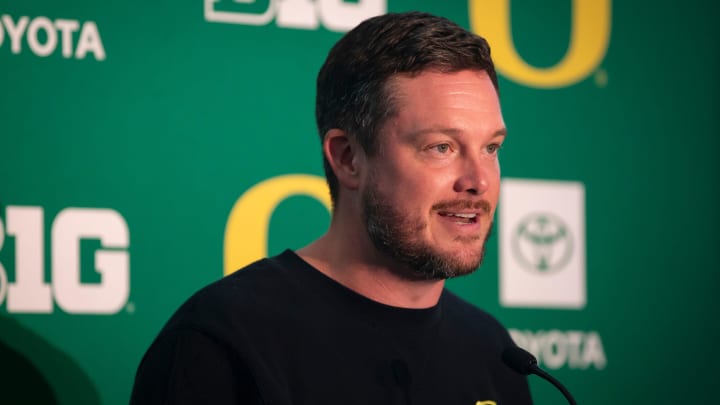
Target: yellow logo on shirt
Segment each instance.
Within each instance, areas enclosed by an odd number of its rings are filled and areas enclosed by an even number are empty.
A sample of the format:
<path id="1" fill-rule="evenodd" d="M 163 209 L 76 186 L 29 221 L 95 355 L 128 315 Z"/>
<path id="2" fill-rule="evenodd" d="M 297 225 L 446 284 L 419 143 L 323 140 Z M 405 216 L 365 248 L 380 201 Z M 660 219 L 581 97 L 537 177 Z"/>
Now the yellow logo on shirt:
<path id="1" fill-rule="evenodd" d="M 475 405 L 497 405 L 495 401 L 477 401 Z"/>

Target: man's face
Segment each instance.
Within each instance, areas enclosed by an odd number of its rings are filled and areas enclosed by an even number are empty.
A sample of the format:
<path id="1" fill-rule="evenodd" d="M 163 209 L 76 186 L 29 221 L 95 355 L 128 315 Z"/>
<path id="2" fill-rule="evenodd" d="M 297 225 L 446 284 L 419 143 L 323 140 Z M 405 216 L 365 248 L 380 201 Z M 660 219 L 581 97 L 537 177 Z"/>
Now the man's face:
<path id="1" fill-rule="evenodd" d="M 391 88 L 396 101 L 398 115 L 388 120 L 379 136 L 378 153 L 368 159 L 369 169 L 361 190 L 364 219 L 372 242 L 384 255 L 400 264 L 397 273 L 408 279 L 442 279 L 467 274 L 478 268 L 483 256 L 485 243 L 490 231 L 499 193 L 500 172 L 497 152 L 505 137 L 505 128 L 496 91 L 486 72 L 462 71 L 455 73 L 426 72 L 414 77 L 400 76 L 393 79 Z"/>

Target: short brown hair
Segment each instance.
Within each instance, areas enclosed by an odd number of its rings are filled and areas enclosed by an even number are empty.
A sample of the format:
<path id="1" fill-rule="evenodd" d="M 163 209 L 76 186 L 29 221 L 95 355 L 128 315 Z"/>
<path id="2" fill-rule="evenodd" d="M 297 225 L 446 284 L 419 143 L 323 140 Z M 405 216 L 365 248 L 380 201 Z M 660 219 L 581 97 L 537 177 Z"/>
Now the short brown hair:
<path id="1" fill-rule="evenodd" d="M 334 128 L 340 129 L 353 136 L 368 155 L 377 153 L 377 134 L 388 119 L 397 113 L 388 83 L 393 76 L 400 74 L 415 76 L 425 71 L 456 72 L 462 70 L 486 71 L 497 91 L 498 87 L 497 77 L 486 40 L 445 18 L 419 12 L 388 14 L 368 19 L 350 31 L 333 46 L 317 77 L 316 119 L 321 142 L 328 131 Z M 333 202 L 337 204 L 338 192 L 338 181 L 327 159 L 323 157 L 325 173 Z"/>

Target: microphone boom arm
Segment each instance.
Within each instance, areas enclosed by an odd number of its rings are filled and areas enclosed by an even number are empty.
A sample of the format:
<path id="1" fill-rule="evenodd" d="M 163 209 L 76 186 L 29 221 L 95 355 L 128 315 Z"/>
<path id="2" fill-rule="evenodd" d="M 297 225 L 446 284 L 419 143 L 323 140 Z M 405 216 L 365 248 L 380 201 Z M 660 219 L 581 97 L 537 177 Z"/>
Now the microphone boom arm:
<path id="1" fill-rule="evenodd" d="M 577 405 L 577 403 L 568 390 L 555 378 L 537 366 L 534 365 L 530 367 L 530 372 L 544 379 L 554 385 L 561 392 L 571 405 Z"/>

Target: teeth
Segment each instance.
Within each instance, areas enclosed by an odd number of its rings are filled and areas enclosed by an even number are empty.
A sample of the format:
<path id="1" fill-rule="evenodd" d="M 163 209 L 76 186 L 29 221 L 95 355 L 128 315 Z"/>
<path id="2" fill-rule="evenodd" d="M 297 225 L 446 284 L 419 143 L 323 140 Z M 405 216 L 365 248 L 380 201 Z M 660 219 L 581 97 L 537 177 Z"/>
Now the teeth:
<path id="1" fill-rule="evenodd" d="M 454 214 L 449 214 L 449 215 L 458 217 L 467 218 L 474 218 L 478 215 L 477 214 L 471 213 L 456 213 Z"/>

